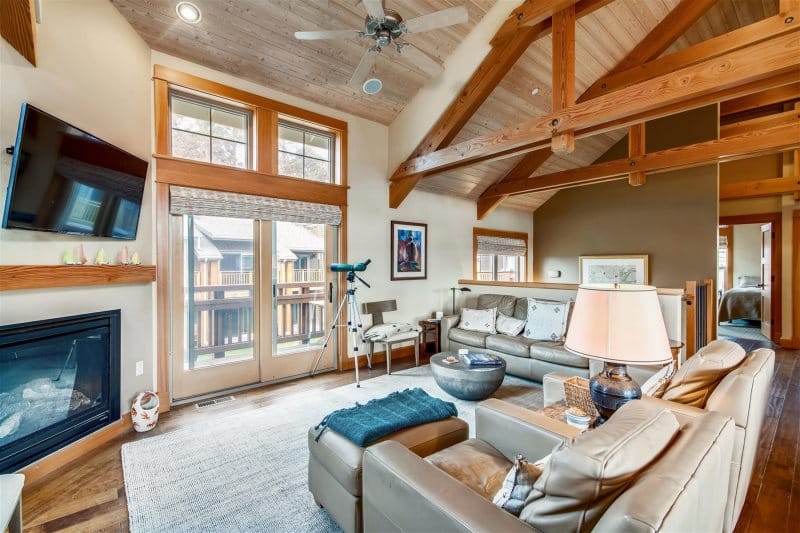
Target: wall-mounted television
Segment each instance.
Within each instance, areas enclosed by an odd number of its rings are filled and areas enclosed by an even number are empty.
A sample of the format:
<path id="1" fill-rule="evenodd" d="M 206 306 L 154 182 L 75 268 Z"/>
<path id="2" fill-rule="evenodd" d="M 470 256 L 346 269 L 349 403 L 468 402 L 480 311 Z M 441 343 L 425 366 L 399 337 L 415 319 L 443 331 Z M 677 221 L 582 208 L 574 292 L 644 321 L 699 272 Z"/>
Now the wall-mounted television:
<path id="1" fill-rule="evenodd" d="M 148 167 L 147 162 L 51 115 L 25 102 L 22 106 L 13 157 L 2 228 L 20 229 L 135 240 Z"/>

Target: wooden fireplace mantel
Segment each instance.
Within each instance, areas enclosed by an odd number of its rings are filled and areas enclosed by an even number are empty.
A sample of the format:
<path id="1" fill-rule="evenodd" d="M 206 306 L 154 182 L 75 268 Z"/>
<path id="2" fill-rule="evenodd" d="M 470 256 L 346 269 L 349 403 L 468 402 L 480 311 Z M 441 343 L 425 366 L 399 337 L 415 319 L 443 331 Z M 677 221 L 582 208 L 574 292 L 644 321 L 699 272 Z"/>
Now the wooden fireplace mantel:
<path id="1" fill-rule="evenodd" d="M 156 265 L 0 265 L 0 291 L 18 290 L 117 284 L 141 284 L 154 282 L 156 278 Z"/>

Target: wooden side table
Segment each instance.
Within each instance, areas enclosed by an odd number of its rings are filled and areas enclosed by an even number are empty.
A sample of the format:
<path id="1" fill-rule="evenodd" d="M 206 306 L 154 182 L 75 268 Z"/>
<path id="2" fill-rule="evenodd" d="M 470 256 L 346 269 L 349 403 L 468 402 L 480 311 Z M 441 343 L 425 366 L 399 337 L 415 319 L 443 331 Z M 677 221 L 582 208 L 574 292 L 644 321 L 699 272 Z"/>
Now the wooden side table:
<path id="1" fill-rule="evenodd" d="M 419 321 L 419 325 L 422 329 L 420 336 L 420 350 L 422 354 L 427 356 L 436 354 L 440 352 L 440 320 L 427 319 Z M 432 344 L 432 351 L 429 350 L 429 345 Z M 432 339 L 428 337 L 432 335 Z"/>

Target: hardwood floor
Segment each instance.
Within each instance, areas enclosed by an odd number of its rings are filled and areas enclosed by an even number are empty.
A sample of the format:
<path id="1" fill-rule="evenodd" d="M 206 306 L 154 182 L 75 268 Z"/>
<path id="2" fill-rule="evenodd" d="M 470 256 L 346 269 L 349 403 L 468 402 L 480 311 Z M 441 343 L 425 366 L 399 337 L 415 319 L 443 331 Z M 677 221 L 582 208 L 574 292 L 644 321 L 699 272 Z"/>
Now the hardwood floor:
<path id="1" fill-rule="evenodd" d="M 179 429 L 209 416 L 224 416 L 290 401 L 294 395 L 334 388 L 354 382 L 354 372 L 348 371 L 341 373 L 330 373 L 235 394 L 237 401 L 199 410 L 192 405 L 181 406 L 163 416 L 157 428 L 148 434 L 129 434 L 105 445 L 90 456 L 69 465 L 38 483 L 25 489 L 23 500 L 23 514 L 26 532 L 87 531 L 128 531 L 128 519 L 119 447 L 124 443 Z M 794 531 L 800 520 L 800 352 L 778 349 L 776 353 L 776 370 L 752 480 L 736 533 Z M 375 369 L 362 371 L 362 380 L 385 374 L 385 366 L 377 364 Z M 398 370 L 412 366 L 412 360 L 393 361 L 393 369 Z M 749 350 L 761 345 L 758 341 L 740 340 L 744 347 Z"/>

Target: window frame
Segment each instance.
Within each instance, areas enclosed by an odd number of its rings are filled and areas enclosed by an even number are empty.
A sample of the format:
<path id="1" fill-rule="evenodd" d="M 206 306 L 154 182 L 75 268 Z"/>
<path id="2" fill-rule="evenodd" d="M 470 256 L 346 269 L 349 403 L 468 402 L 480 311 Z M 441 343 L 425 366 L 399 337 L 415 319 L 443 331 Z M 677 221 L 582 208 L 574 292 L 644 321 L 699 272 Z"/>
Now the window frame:
<path id="1" fill-rule="evenodd" d="M 291 176 L 287 176 L 307 181 L 321 183 L 325 183 L 331 185 L 339 185 L 340 179 L 340 175 L 339 166 L 337 158 L 337 137 L 335 133 L 329 130 L 291 120 L 290 117 L 279 115 L 277 124 L 276 155 L 276 159 L 275 168 L 279 168 L 280 153 L 284 153 L 294 155 L 300 155 L 303 159 L 303 177 Z M 324 136 L 330 138 L 330 146 L 329 150 L 330 158 L 328 161 L 311 156 L 305 155 L 305 134 L 314 134 Z M 304 136 L 303 141 L 303 154 L 297 154 L 280 150 L 280 126 L 297 130 L 302 132 Z M 306 158 L 317 161 L 326 162 L 330 164 L 330 181 L 325 182 L 308 178 L 305 177 L 305 162 Z"/>
<path id="2" fill-rule="evenodd" d="M 472 260 L 473 270 L 472 279 L 475 281 L 489 281 L 501 283 L 526 283 L 529 277 L 529 257 L 530 251 L 529 234 L 524 232 L 517 232 L 473 227 L 473 249 Z M 508 256 L 491 255 L 492 259 L 492 280 L 479 280 L 479 275 L 478 260 L 478 255 L 489 255 L 487 254 L 478 254 L 478 236 L 487 236 L 518 239 L 523 240 L 526 248 L 524 256 L 517 256 L 518 273 L 519 281 L 497 281 L 498 265 L 500 262 L 499 257 L 506 257 Z"/>

